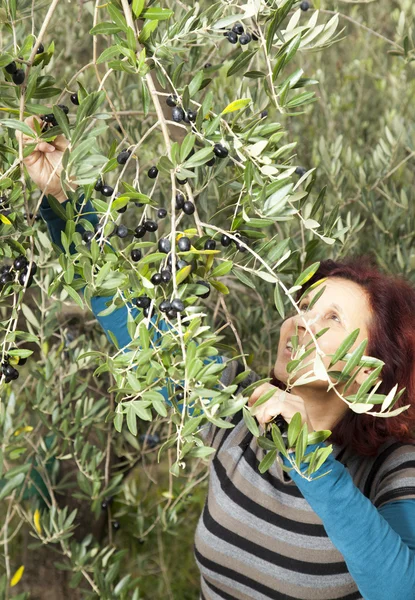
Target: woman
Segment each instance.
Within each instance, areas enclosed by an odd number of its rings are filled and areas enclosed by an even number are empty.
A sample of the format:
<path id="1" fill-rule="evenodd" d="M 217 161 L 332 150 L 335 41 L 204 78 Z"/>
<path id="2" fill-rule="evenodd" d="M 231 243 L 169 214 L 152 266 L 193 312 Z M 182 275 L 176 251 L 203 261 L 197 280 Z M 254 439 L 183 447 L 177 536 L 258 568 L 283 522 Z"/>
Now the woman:
<path id="1" fill-rule="evenodd" d="M 402 279 L 385 276 L 363 259 L 339 263 L 328 260 L 322 262 L 319 270 L 305 287 L 309 287 L 320 278 L 327 277 L 326 290 L 305 316 L 313 332 L 330 327 L 319 340 L 320 349 L 331 355 L 347 335 L 359 327 L 360 333 L 354 347 L 364 338 L 370 339 L 367 353 L 386 362 L 379 394 L 388 392 L 396 382 L 407 389 L 395 407 L 410 404 L 410 408 L 396 417 L 383 419 L 354 413 L 332 392 L 327 392 L 327 383 L 319 381 L 295 388 L 297 394 L 281 394 L 287 379 L 286 364 L 292 354 L 285 347 L 298 326 L 300 342 L 307 343 L 311 337 L 298 313 L 282 323 L 276 362 L 271 374 L 272 381 L 257 388 L 248 401 L 251 405 L 267 389 L 274 386 L 275 394 L 257 410 L 256 416 L 261 426 L 281 413 L 287 422 L 299 411 L 311 430 L 331 429 L 332 453 L 317 474 L 330 472 L 319 479 L 307 481 L 291 470 L 289 477 L 277 462 L 264 474 L 259 474 L 258 465 L 265 454 L 246 427 L 240 410 L 229 420 L 236 426 L 232 429 L 220 429 L 210 425 L 202 437 L 217 450 L 211 462 L 208 496 L 196 530 L 195 557 L 201 572 L 201 598 L 205 600 L 297 599 L 306 600 L 415 600 L 415 412 L 415 290 Z M 58 162 L 67 143 L 62 135 L 52 143 L 41 142 L 25 162 L 32 180 L 43 190 L 53 167 Z M 110 298 L 93 297 L 91 303 L 94 313 L 108 335 L 108 329 L 114 333 L 121 348 L 131 340 L 127 330 L 127 308 L 123 307 L 104 317 L 97 316 Z M 47 223 L 53 241 L 62 248 L 59 235 L 66 224 L 53 213 L 44 195 L 40 211 Z M 228 386 L 243 366 L 231 360 L 222 374 L 221 382 Z M 52 178 L 53 194 L 64 204 L 68 202 L 58 184 L 60 178 Z M 81 209 L 94 225 L 98 220 L 89 201 Z M 349 395 L 370 375 L 370 369 L 361 371 Z M 318 291 L 314 288 L 300 305 L 303 310 Z M 252 371 L 239 389 L 260 378 Z M 30 116 L 25 122 L 33 127 Z M 327 355 L 324 360 L 327 367 L 330 359 Z M 129 307 L 135 317 L 136 309 Z"/>

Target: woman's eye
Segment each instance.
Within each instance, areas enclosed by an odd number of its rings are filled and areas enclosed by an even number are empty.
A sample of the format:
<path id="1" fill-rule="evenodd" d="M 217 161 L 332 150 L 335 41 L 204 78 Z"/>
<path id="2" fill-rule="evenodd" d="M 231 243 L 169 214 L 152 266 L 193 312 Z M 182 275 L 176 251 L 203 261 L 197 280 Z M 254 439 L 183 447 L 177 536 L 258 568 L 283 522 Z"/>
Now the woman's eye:
<path id="1" fill-rule="evenodd" d="M 299 307 L 301 311 L 305 311 L 309 306 L 309 304 L 304 304 Z M 335 317 L 340 324 L 340 320 L 338 316 L 334 313 L 332 313 L 330 318 Z"/>

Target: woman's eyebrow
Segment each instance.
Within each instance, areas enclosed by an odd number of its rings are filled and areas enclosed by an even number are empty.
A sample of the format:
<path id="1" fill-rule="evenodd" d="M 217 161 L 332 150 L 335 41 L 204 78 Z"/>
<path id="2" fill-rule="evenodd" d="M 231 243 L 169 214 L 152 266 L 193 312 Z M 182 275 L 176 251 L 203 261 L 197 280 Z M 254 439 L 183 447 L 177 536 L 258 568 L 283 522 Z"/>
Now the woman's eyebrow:
<path id="1" fill-rule="evenodd" d="M 344 313 L 342 309 L 338 304 L 334 303 L 333 302 L 330 306 L 330 308 L 333 308 L 339 312 L 344 319 L 345 317 Z M 308 295 L 303 298 L 302 298 L 301 302 L 307 299 L 308 301 L 309 299 L 309 293 Z"/>

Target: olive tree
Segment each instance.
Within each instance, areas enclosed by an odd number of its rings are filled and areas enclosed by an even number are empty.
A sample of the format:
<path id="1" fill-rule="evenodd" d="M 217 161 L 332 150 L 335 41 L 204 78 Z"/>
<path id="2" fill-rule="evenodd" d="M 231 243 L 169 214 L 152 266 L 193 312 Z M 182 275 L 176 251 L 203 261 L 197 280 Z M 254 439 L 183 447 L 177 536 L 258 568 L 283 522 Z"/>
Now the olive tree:
<path id="1" fill-rule="evenodd" d="M 289 310 L 300 312 L 295 296 L 316 272 L 322 258 L 343 256 L 352 251 L 375 251 L 383 268 L 412 274 L 413 206 L 406 167 L 413 155 L 411 100 L 413 59 L 412 4 L 405 1 L 361 5 L 339 9 L 335 3 L 265 0 L 174 3 L 118 0 L 72 4 L 57 0 L 37 5 L 9 0 L 0 7 L 1 36 L 0 211 L 1 394 L 3 539 L 4 573 L 0 585 L 4 598 L 30 598 L 22 565 L 12 548 L 20 529 L 32 538 L 28 550 L 53 549 L 48 570 L 61 575 L 59 593 L 84 598 L 143 598 L 155 590 L 145 582 L 154 574 L 144 543 L 162 529 L 173 537 L 186 527 L 186 509 L 206 478 L 206 461 L 213 451 L 198 433 L 205 424 L 229 428 L 229 417 L 242 409 L 246 425 L 267 452 L 259 468 L 264 471 L 292 446 L 297 450 L 291 466 L 298 470 L 308 442 L 328 439 L 330 432 L 309 432 L 297 417 L 288 426 L 288 443 L 274 423 L 269 437 L 262 435 L 246 401 L 257 386 L 266 381 L 273 361 L 273 339 Z M 317 336 L 308 328 L 313 343 L 303 348 L 295 338 L 290 374 L 302 373 L 291 387 L 317 379 L 353 382 L 360 367 L 374 366 L 374 376 L 353 396 L 340 395 L 352 411 L 372 413 L 374 418 L 396 415 L 407 407 L 392 408 L 403 392 L 394 388 L 385 396 L 371 389 L 384 363 L 365 354 L 366 342 L 350 353 L 356 336 L 348 336 L 331 360 L 345 363 L 341 371 L 325 370 Z M 63 134 L 69 143 L 57 168 L 67 202 L 63 207 L 54 194 L 36 187 L 22 164 L 39 140 L 50 141 Z M 95 295 L 109 298 L 101 317 L 128 305 L 129 345 L 120 348 L 112 331 L 110 344 L 90 312 Z M 44 192 L 54 212 L 67 223 L 61 237 L 63 252 L 50 239 L 38 212 Z M 160 597 L 196 597 L 189 581 L 173 594 L 159 539 Z M 219 383 L 225 365 L 207 360 L 220 353 L 241 361 L 245 369 L 227 388 Z M 330 446 L 313 454 L 307 476 L 312 476 L 332 450 Z M 95 227 L 75 206 L 91 201 L 100 222 Z M 264 378 L 238 393 L 238 386 L 252 367 Z M 269 399 L 269 392 L 257 400 L 255 407 Z M 33 130 L 24 119 L 36 117 Z"/>

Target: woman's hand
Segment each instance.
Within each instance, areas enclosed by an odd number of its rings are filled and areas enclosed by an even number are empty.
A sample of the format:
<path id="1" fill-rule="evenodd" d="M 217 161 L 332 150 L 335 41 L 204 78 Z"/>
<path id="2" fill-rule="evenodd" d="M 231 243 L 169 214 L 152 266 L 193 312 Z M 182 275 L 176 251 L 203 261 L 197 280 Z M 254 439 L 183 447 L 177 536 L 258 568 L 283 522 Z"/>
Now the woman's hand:
<path id="1" fill-rule="evenodd" d="M 31 178 L 34 182 L 42 191 L 46 189 L 46 194 L 51 194 L 58 199 L 59 202 L 63 202 L 68 198 L 62 188 L 60 180 L 60 174 L 62 170 L 62 160 L 63 154 L 69 143 L 67 139 L 64 135 L 60 134 L 51 142 L 39 141 L 30 137 L 19 131 L 16 131 L 17 140 L 21 137 L 23 143 L 23 147 L 29 143 L 38 142 L 32 153 L 22 160 Z M 37 115 L 27 117 L 24 121 L 27 125 L 35 131 L 34 124 L 35 118 L 42 125 L 41 119 Z M 57 165 L 55 173 L 51 176 L 51 174 Z M 71 185 L 73 188 L 78 186 Z"/>
<path id="2" fill-rule="evenodd" d="M 264 383 L 255 389 L 248 401 L 248 405 L 252 406 L 260 396 L 269 390 L 274 389 L 275 391 L 273 396 L 254 410 L 251 414 L 256 417 L 260 425 L 264 426 L 268 422 L 278 415 L 281 414 L 288 424 L 296 413 L 300 412 L 302 419 L 302 423 L 307 423 L 309 433 L 315 431 L 309 419 L 303 399 L 298 396 L 282 390 L 268 383 Z"/>

